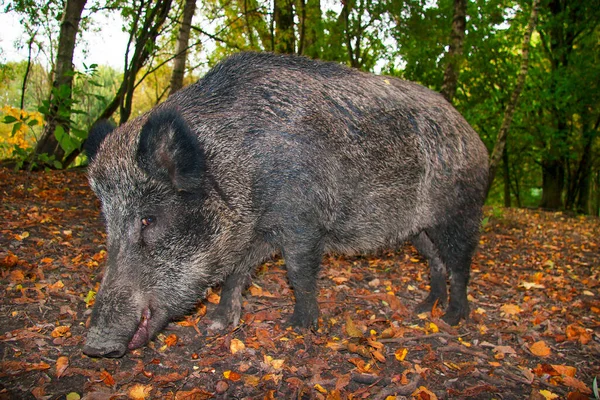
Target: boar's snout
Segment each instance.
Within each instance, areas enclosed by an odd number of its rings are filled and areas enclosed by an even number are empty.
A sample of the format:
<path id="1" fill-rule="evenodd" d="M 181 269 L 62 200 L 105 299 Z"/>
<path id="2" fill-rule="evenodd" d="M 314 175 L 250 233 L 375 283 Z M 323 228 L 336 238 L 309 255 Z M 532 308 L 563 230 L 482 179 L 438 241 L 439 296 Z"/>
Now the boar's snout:
<path id="1" fill-rule="evenodd" d="M 117 358 L 121 357 L 125 354 L 128 346 L 116 343 L 107 345 L 103 345 L 99 343 L 91 343 L 88 339 L 88 343 L 83 347 L 83 353 L 91 357 L 102 357 Z"/>

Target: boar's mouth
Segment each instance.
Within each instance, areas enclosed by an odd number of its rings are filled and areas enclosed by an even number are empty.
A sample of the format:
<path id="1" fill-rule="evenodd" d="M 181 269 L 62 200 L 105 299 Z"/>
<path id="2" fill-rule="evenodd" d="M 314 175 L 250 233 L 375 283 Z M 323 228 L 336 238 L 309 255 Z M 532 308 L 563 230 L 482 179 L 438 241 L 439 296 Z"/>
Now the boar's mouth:
<path id="1" fill-rule="evenodd" d="M 128 349 L 131 350 L 141 347 L 147 343 L 150 339 L 150 331 L 149 324 L 152 314 L 150 308 L 146 307 L 143 311 L 140 321 L 133 336 L 130 341 L 128 345 Z"/>

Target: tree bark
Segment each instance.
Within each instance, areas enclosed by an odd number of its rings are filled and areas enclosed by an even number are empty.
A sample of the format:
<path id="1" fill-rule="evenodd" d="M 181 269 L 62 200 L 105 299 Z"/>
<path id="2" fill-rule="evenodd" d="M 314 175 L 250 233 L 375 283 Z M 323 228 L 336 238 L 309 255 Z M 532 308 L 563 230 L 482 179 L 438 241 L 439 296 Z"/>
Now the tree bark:
<path id="1" fill-rule="evenodd" d="M 23 111 L 25 107 L 25 102 L 26 90 L 29 77 L 30 69 L 31 71 L 32 51 L 33 45 L 37 31 L 32 33 L 28 42 L 28 54 L 25 73 L 24 74 L 21 91 L 20 108 Z"/>
<path id="2" fill-rule="evenodd" d="M 120 124 L 127 122 L 130 116 L 132 107 L 133 96 L 136 85 L 136 75 L 145 64 L 151 54 L 151 48 L 160 33 L 160 30 L 166 19 L 172 4 L 172 0 L 158 0 L 155 5 L 148 5 L 146 11 L 144 23 L 136 40 L 134 54 L 128 68 L 124 74 L 124 82 L 125 88 L 123 96 L 120 103 Z"/>
<path id="3" fill-rule="evenodd" d="M 73 76 L 73 57 L 79 25 L 86 0 L 67 0 L 60 28 L 58 48 L 54 69 L 53 90 L 49 97 L 49 109 L 45 116 L 46 124 L 34 151 L 36 155 L 46 153 L 62 163 L 65 153 L 55 136 L 56 127 L 60 125 L 68 135 L 70 124 L 70 105 Z M 64 86 L 68 87 L 68 97 L 56 96 L 55 91 Z"/>
<path id="4" fill-rule="evenodd" d="M 174 60 L 172 76 L 171 76 L 169 97 L 171 95 L 183 87 L 183 83 L 187 54 L 192 19 L 194 15 L 196 7 L 196 0 L 185 0 L 183 12 L 182 20 L 177 41 L 176 55 Z"/>
<path id="5" fill-rule="evenodd" d="M 522 48 L 522 58 L 520 70 L 515 87 L 505 110 L 500 130 L 499 130 L 495 145 L 490 158 L 489 172 L 488 193 L 492 185 L 505 148 L 507 138 L 519 97 L 524 85 L 527 74 L 529 62 L 529 47 L 531 36 L 535 28 L 540 0 L 534 0 L 530 17 L 524 37 Z"/>
<path id="6" fill-rule="evenodd" d="M 510 209 L 511 205 L 510 177 L 509 158 L 507 148 L 505 147 L 503 155 L 503 163 L 504 185 L 504 206 Z"/>
<path id="7" fill-rule="evenodd" d="M 300 37 L 298 49 L 298 54 L 302 54 L 314 59 L 319 58 L 321 53 L 319 43 L 319 39 L 321 35 L 322 25 L 322 18 L 320 0 L 301 0 L 301 7 L 302 7 L 300 20 L 301 24 L 300 33 Z"/>
<path id="8" fill-rule="evenodd" d="M 294 16 L 294 4 L 293 0 L 274 0 L 274 11 L 275 33 L 275 47 L 274 45 L 275 52 L 282 53 L 291 54 L 295 52 Z"/>
<path id="9" fill-rule="evenodd" d="M 564 164 L 562 160 L 544 160 L 542 163 L 543 176 L 542 193 L 542 199 L 540 205 L 541 208 L 556 210 L 561 209 L 563 205 L 562 198 L 562 194 L 564 186 L 565 172 Z"/>
<path id="10" fill-rule="evenodd" d="M 444 74 L 444 81 L 441 89 L 441 93 L 451 104 L 455 95 L 456 91 L 460 66 L 460 61 L 462 57 L 466 26 L 466 12 L 467 0 L 454 0 L 454 12 L 452 24 L 452 29 L 450 37 L 450 44 L 447 56 L 447 62 Z"/>
<path id="11" fill-rule="evenodd" d="M 160 32 L 160 30 L 166 19 L 171 6 L 172 0 L 158 0 L 156 4 L 150 3 L 146 5 L 146 10 L 143 25 L 140 29 L 137 38 L 135 35 L 136 23 L 130 35 L 130 41 L 135 43 L 135 51 L 130 61 L 126 53 L 126 59 L 125 70 L 123 76 L 123 80 L 115 96 L 99 117 L 97 121 L 104 119 L 109 119 L 119 108 L 120 112 L 120 125 L 124 124 L 129 118 L 131 111 L 133 93 L 137 84 L 136 79 L 137 74 L 147 61 L 151 53 L 149 43 L 154 43 Z M 74 150 L 65 160 L 63 164 L 66 168 L 81 152 L 85 141 L 79 149 Z M 142 18 L 140 11 L 136 18 Z"/>

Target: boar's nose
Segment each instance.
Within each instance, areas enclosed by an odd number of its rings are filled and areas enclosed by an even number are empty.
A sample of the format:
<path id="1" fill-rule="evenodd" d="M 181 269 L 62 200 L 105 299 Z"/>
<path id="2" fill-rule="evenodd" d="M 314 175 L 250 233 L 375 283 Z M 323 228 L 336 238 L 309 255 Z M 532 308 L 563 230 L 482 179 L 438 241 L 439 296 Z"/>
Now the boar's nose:
<path id="1" fill-rule="evenodd" d="M 90 345 L 86 344 L 83 348 L 83 353 L 91 357 L 100 357 L 117 358 L 121 357 L 126 353 L 127 349 L 126 345 L 119 345 L 117 344 L 112 346 L 104 347 L 94 347 Z"/>

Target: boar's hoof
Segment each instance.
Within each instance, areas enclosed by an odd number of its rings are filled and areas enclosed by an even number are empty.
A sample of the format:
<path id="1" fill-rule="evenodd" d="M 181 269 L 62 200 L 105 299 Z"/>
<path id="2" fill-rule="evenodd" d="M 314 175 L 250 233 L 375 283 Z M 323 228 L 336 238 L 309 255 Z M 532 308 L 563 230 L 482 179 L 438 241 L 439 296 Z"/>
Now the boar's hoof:
<path id="1" fill-rule="evenodd" d="M 300 313 L 295 311 L 290 321 L 290 325 L 294 328 L 306 329 L 311 328 L 318 329 L 318 312 L 314 313 Z"/>
<path id="2" fill-rule="evenodd" d="M 456 308 L 451 305 L 445 314 L 441 319 L 449 325 L 454 326 L 458 325 L 461 319 L 467 319 L 469 312 L 468 306 L 464 307 Z"/>
<path id="3" fill-rule="evenodd" d="M 114 344 L 116 345 L 112 345 L 105 347 L 94 347 L 90 345 L 85 345 L 83 348 L 83 353 L 91 357 L 102 357 L 117 358 L 121 357 L 125 354 L 127 350 L 127 346 L 118 344 Z"/>
<path id="4" fill-rule="evenodd" d="M 437 308 L 442 308 L 446 305 L 446 300 L 442 298 L 429 295 L 424 301 L 418 304 L 415 308 L 415 314 L 419 314 L 427 312 L 431 312 L 435 304 Z M 436 304 L 437 301 L 437 306 Z"/>

